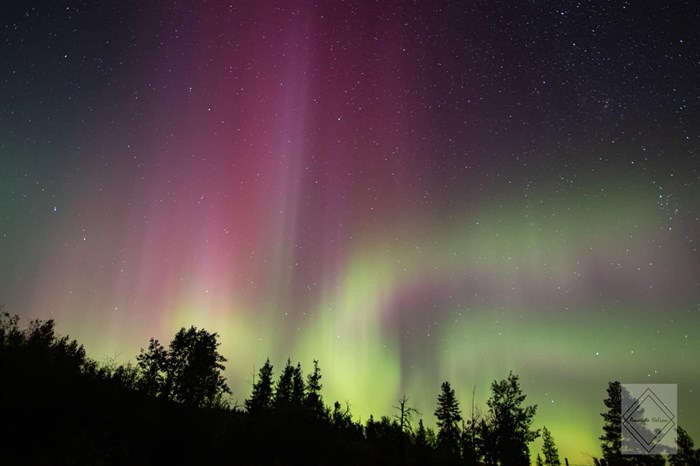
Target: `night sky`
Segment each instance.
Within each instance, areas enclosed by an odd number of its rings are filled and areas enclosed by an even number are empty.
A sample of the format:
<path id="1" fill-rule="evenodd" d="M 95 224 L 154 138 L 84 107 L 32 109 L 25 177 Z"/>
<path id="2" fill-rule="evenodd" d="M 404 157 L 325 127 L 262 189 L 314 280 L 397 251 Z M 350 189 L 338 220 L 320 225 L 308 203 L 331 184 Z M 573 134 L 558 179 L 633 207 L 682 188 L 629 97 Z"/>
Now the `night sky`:
<path id="1" fill-rule="evenodd" d="M 562 456 L 580 464 L 598 456 L 607 381 L 678 383 L 679 422 L 700 442 L 700 21 L 698 2 L 557 1 L 371 2 L 7 1 L 0 3 L 0 304 L 24 320 L 56 318 L 58 331 L 78 339 L 97 361 L 132 361 L 151 336 L 167 343 L 180 327 L 194 325 L 220 334 L 228 382 L 240 404 L 250 394 L 251 377 L 269 355 L 278 375 L 287 356 L 307 369 L 319 359 L 326 403 L 349 401 L 356 420 L 390 414 L 404 392 L 431 426 L 440 382 L 450 380 L 467 414 L 473 388 L 483 410 L 491 381 L 518 373 L 529 403 L 539 404 L 534 426 L 550 428 Z"/>

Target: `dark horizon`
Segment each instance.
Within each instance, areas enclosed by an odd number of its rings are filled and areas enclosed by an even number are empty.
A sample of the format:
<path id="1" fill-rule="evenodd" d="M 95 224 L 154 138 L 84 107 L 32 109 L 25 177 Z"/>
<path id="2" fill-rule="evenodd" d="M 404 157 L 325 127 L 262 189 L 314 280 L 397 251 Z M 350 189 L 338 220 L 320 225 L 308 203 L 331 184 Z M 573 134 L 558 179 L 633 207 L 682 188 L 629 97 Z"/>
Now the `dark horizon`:
<path id="1" fill-rule="evenodd" d="M 537 424 L 538 406 L 530 403 L 517 375 L 511 371 L 505 379 L 492 381 L 487 405 L 464 407 L 448 380 L 442 382 L 433 413 L 437 427 L 425 427 L 425 415 L 417 410 L 408 395 L 402 395 L 390 413 L 370 417 L 364 422 L 353 417 L 350 402 L 324 400 L 323 385 L 324 373 L 316 360 L 307 372 L 289 359 L 277 372 L 268 359 L 255 377 L 250 395 L 242 405 L 235 402 L 222 372 L 228 360 L 219 352 L 218 334 L 194 327 L 180 329 L 167 345 L 153 338 L 137 357 L 137 364 L 116 365 L 113 360 L 102 365 L 89 357 L 80 343 L 55 333 L 55 322 L 35 320 L 22 327 L 18 316 L 0 313 L 0 371 L 5 381 L 1 390 L 4 417 L 0 436 L 6 441 L 4 455 L 13 464 L 55 463 L 112 464 L 167 462 L 213 464 L 234 460 L 237 464 L 349 464 L 473 466 L 496 465 L 578 466 L 558 447 L 551 429 Z M 658 385 L 630 386 L 612 380 L 607 386 L 601 422 L 600 451 L 586 463 L 601 466 L 621 464 L 663 466 L 667 457 L 672 466 L 693 466 L 700 458 L 700 449 L 694 449 L 692 437 L 679 425 L 664 434 L 650 457 L 649 448 L 628 435 L 620 423 L 631 403 L 641 421 L 631 421 L 637 434 L 650 439 L 658 421 L 646 419 L 653 407 L 642 399 L 651 387 L 672 410 L 666 413 L 676 418 L 675 395 Z M 644 456 L 630 457 L 622 453 L 629 448 Z M 532 443 L 541 437 L 541 449 Z M 179 440 L 163 451 L 176 436 Z"/>

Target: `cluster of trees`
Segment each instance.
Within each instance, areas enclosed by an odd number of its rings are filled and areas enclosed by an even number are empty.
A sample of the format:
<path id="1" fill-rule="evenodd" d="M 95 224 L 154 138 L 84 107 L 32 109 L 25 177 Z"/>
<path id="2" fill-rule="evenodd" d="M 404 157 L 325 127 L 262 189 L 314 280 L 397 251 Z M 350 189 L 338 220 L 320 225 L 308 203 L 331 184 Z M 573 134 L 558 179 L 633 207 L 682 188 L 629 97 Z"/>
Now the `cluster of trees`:
<path id="1" fill-rule="evenodd" d="M 438 429 L 436 446 L 438 454 L 450 462 L 471 465 L 483 464 L 490 465 L 530 465 L 529 444 L 539 436 L 539 430 L 532 430 L 531 426 L 537 409 L 537 405 L 523 406 L 526 396 L 522 392 L 517 375 L 510 373 L 506 380 L 492 382 L 491 396 L 487 402 L 488 410 L 483 417 L 472 408 L 469 419 L 464 420 L 454 390 L 447 381 L 442 384 L 435 413 Z"/>
<path id="2" fill-rule="evenodd" d="M 511 373 L 506 380 L 492 382 L 492 395 L 488 402 L 488 411 L 483 418 L 472 410 L 470 419 L 463 418 L 454 390 L 448 381 L 442 384 L 436 407 L 437 432 L 425 427 L 421 418 L 414 430 L 413 417 L 419 412 L 409 404 L 409 399 L 405 396 L 399 400 L 393 417 L 384 416 L 377 420 L 372 416 L 363 424 L 353 421 L 349 406 L 343 407 L 337 400 L 331 409 L 326 407 L 321 396 L 321 372 L 316 360 L 313 369 L 304 382 L 301 364 L 292 365 L 289 359 L 275 384 L 272 365 L 269 358 L 261 368 L 253 386 L 251 397 L 245 401 L 245 410 L 254 419 L 275 419 L 276 424 L 291 419 L 301 420 L 306 415 L 323 422 L 345 438 L 359 442 L 366 441 L 378 451 L 388 454 L 388 462 L 424 464 L 499 465 L 529 465 L 530 454 L 528 444 L 539 436 L 539 431 L 530 429 L 537 406 L 523 406 L 526 397 L 522 392 L 517 375 Z M 550 449 L 545 454 L 547 466 L 560 464 L 551 435 L 545 430 Z"/>
<path id="3" fill-rule="evenodd" d="M 648 455 L 638 442 L 628 435 L 622 425 L 622 407 L 632 405 L 635 401 L 630 394 L 618 380 L 608 383 L 607 392 L 607 397 L 603 400 L 607 410 L 600 415 L 604 418 L 603 434 L 600 438 L 601 442 L 602 459 L 595 459 L 595 466 L 628 466 L 632 465 L 647 466 L 662 466 L 666 463 L 665 457 L 657 454 Z M 683 466 L 700 465 L 700 449 L 695 449 L 693 441 L 688 434 L 682 427 L 677 427 L 676 453 L 668 456 L 671 466 Z M 635 411 L 635 418 L 645 419 L 644 410 L 640 405 Z M 654 439 L 655 435 L 648 431 L 642 434 L 644 438 Z M 644 423 L 635 424 L 635 429 L 646 429 Z"/>
<path id="4" fill-rule="evenodd" d="M 485 465 L 530 465 L 530 443 L 541 435 L 544 447 L 536 456 L 536 465 L 556 466 L 562 464 L 551 431 L 532 428 L 537 405 L 527 405 L 517 374 L 510 373 L 506 379 L 493 382 L 484 413 L 472 406 L 468 415 L 464 415 L 451 384 L 443 382 L 435 408 L 436 430 L 425 426 L 407 397 L 398 400 L 393 416 L 371 417 L 363 424 L 353 419 L 349 405 L 325 405 L 322 395 L 322 374 L 317 360 L 306 376 L 300 364 L 288 360 L 277 378 L 268 358 L 253 381 L 252 393 L 242 407 L 229 405 L 231 392 L 222 373 L 226 359 L 218 352 L 218 335 L 192 327 L 180 330 L 166 348 L 153 338 L 136 358 L 136 365 L 99 364 L 86 356 L 84 348 L 74 340 L 56 335 L 54 321 L 32 321 L 26 329 L 19 329 L 17 316 L 0 313 L 0 396 L 3 418 L 0 435 L 5 444 L 3 455 L 9 464 L 119 464 L 136 463 L 248 464 Z M 620 419 L 620 399 L 624 394 L 618 381 L 609 383 L 602 441 L 602 458 L 594 460 L 597 466 L 657 465 L 665 462 L 661 456 L 630 456 L 621 454 Z M 671 466 L 699 465 L 700 454 L 685 431 L 678 428 L 678 454 L 670 457 Z"/>
<path id="5" fill-rule="evenodd" d="M 298 413 L 304 411 L 320 416 L 325 415 L 325 410 L 320 392 L 322 388 L 320 367 L 315 359 L 313 372 L 304 380 L 301 364 L 293 366 L 290 359 L 288 359 L 275 388 L 273 377 L 273 367 L 268 358 L 260 370 L 257 381 L 254 381 L 251 397 L 245 401 L 245 409 L 251 416 L 262 417 L 275 413 L 280 414 Z"/>
<path id="6" fill-rule="evenodd" d="M 139 371 L 132 371 L 135 386 L 146 394 L 198 407 L 223 407 L 225 403 L 224 395 L 231 393 L 221 372 L 226 367 L 222 364 L 227 361 L 218 351 L 217 334 L 191 327 L 188 329 L 182 328 L 175 336 L 166 350 L 158 340 L 151 338 L 147 350 L 142 349 L 137 358 Z"/>

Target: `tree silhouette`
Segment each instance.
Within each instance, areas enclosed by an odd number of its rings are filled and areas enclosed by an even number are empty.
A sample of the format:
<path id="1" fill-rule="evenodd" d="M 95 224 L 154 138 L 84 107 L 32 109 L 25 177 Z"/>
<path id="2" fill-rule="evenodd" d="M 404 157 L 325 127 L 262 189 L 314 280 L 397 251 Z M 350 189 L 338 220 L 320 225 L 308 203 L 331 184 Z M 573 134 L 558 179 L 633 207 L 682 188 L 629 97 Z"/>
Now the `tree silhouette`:
<path id="1" fill-rule="evenodd" d="M 292 403 L 295 407 L 299 407 L 303 404 L 305 393 L 305 382 L 304 384 L 302 369 L 300 363 L 297 364 L 293 371 L 292 378 L 292 384 L 291 397 Z"/>
<path id="2" fill-rule="evenodd" d="M 405 461 L 406 451 L 406 442 L 413 430 L 412 427 L 413 414 L 419 414 L 418 410 L 414 407 L 408 405 L 409 398 L 404 394 L 399 401 L 399 405 L 393 407 L 399 412 L 394 416 L 399 423 L 401 433 L 400 438 L 400 451 L 399 453 L 402 465 Z"/>
<path id="3" fill-rule="evenodd" d="M 608 383 L 607 396 L 604 401 L 607 411 L 601 414 L 604 420 L 603 434 L 600 438 L 603 457 L 608 466 L 617 466 L 642 462 L 655 462 L 655 455 L 644 455 L 644 459 L 633 454 L 622 454 L 623 445 L 627 451 L 635 453 L 647 453 L 641 449 L 641 445 L 632 437 L 622 425 L 622 406 L 631 406 L 634 402 L 629 392 L 623 387 L 619 381 L 614 381 Z M 637 417 L 643 418 L 644 410 L 638 406 L 636 413 Z M 640 424 L 636 426 L 639 430 L 645 426 Z"/>
<path id="4" fill-rule="evenodd" d="M 544 456 L 544 462 L 545 466 L 559 466 L 561 463 L 559 457 L 558 452 L 551 434 L 549 430 L 544 425 L 542 432 L 543 445 L 542 449 L 542 453 Z"/>
<path id="5" fill-rule="evenodd" d="M 470 466 L 480 465 L 517 466 L 528 464 L 529 444 L 539 433 L 530 428 L 537 406 L 527 406 L 517 377 L 511 373 L 506 380 L 492 382 L 488 413 L 479 414 L 472 403 L 472 415 L 463 416 L 454 391 L 448 382 L 442 384 L 435 411 L 438 435 L 419 420 L 414 431 L 411 420 L 416 411 L 405 394 L 399 399 L 392 416 L 370 417 L 364 427 L 352 419 L 349 403 L 325 406 L 321 397 L 321 373 L 317 360 L 311 373 L 304 377 L 301 366 L 288 359 L 275 384 L 272 365 L 268 358 L 254 380 L 251 398 L 245 401 L 246 412 L 221 408 L 223 395 L 229 392 L 221 373 L 225 360 L 218 352 L 217 335 L 194 327 L 181 329 L 166 348 L 153 338 L 137 357 L 138 365 L 118 365 L 114 359 L 99 363 L 86 357 L 83 347 L 75 341 L 55 334 L 55 321 L 32 320 L 26 329 L 19 329 L 17 317 L 0 312 L 0 398 L 4 401 L 0 437 L 5 440 L 3 456 L 8 464 L 148 464 L 164 457 L 172 464 L 221 464 L 232 459 L 238 464 L 332 464 Z M 634 400 L 619 382 L 608 383 L 602 440 L 603 459 L 592 459 L 598 466 L 659 466 L 666 460 L 661 455 L 626 455 L 624 411 Z M 668 456 L 671 466 L 700 465 L 700 454 L 685 430 L 677 427 L 677 454 Z M 562 466 L 551 430 L 542 427 L 543 447 L 533 460 L 539 466 Z M 158 446 L 171 441 L 183 446 L 177 453 L 163 453 Z M 635 408 L 635 416 L 644 419 L 642 408 Z M 636 428 L 645 429 L 643 421 L 634 421 Z M 22 427 L 30 415 L 33 421 L 30 427 Z M 164 404 L 153 397 L 174 401 Z"/>
<path id="6" fill-rule="evenodd" d="M 172 400 L 185 404 L 198 407 L 211 406 L 219 406 L 223 404 L 223 395 L 230 392 L 221 371 L 225 369 L 223 362 L 227 361 L 218 351 L 217 334 L 198 329 L 193 326 L 188 329 L 181 328 L 171 342 L 167 351 L 156 339 L 150 338 L 147 351 L 142 349 L 137 358 L 141 378 L 136 384 L 147 394 Z"/>
<path id="7" fill-rule="evenodd" d="M 397 421 L 387 416 L 382 416 L 379 421 L 375 421 L 373 416 L 370 415 L 365 427 L 365 436 L 368 441 L 373 444 L 380 450 L 385 453 L 392 463 L 394 462 L 400 453 L 399 446 L 402 433 L 399 425 Z"/>
<path id="8" fill-rule="evenodd" d="M 542 458 L 539 452 L 536 457 L 536 466 L 544 466 L 544 463 Z"/>
<path id="9" fill-rule="evenodd" d="M 419 419 L 418 427 L 417 428 L 415 434 L 415 442 L 417 445 L 420 444 L 427 445 L 426 432 L 422 419 Z"/>
<path id="10" fill-rule="evenodd" d="M 170 398 L 171 389 L 168 386 L 168 354 L 166 349 L 160 344 L 158 340 L 151 338 L 147 350 L 141 349 L 140 353 L 137 357 L 137 363 L 140 373 L 139 381 L 137 385 L 142 391 L 151 396 Z"/>
<path id="11" fill-rule="evenodd" d="M 603 400 L 607 410 L 600 415 L 604 418 L 603 434 L 600 438 L 603 459 L 594 461 L 597 465 L 612 466 L 637 465 L 644 466 L 656 466 L 666 464 L 663 456 L 655 454 L 649 455 L 639 442 L 628 432 L 628 428 L 622 424 L 622 411 L 635 405 L 634 418 L 644 419 L 644 410 L 636 401 L 628 391 L 619 381 L 608 382 L 607 397 Z M 635 423 L 635 430 L 642 433 L 645 438 L 650 438 L 654 435 L 641 429 L 646 429 L 644 422 Z"/>
<path id="12" fill-rule="evenodd" d="M 223 363 L 227 361 L 218 351 L 217 333 L 210 333 L 203 329 L 199 330 L 193 326 L 188 329 L 183 328 L 176 334 L 169 347 L 168 370 L 174 400 L 186 404 L 199 407 L 210 406 L 220 406 L 223 402 L 223 394 L 231 393 L 221 372 L 225 369 Z"/>
<path id="13" fill-rule="evenodd" d="M 420 414 L 416 408 L 412 406 L 408 406 L 408 402 L 410 398 L 405 395 L 398 401 L 398 406 L 393 407 L 398 411 L 395 416 L 400 426 L 402 432 L 409 434 L 413 432 L 412 425 L 413 415 Z"/>
<path id="14" fill-rule="evenodd" d="M 462 419 L 458 402 L 455 395 L 454 390 L 446 380 L 441 386 L 441 392 L 438 396 L 438 402 L 437 407 L 434 413 L 437 419 L 438 433 L 438 446 L 449 455 L 455 457 L 459 456 L 459 443 L 460 431 L 459 424 Z"/>
<path id="15" fill-rule="evenodd" d="M 129 362 L 125 365 L 120 365 L 116 367 L 112 373 L 110 378 L 113 383 L 120 387 L 123 387 L 129 389 L 138 389 L 139 373 L 138 368 Z"/>
<path id="16" fill-rule="evenodd" d="M 483 459 L 485 464 L 492 466 L 496 465 L 500 456 L 500 452 L 497 439 L 497 433 L 491 424 L 485 419 L 481 419 L 477 425 L 478 438 L 480 439 L 480 455 Z"/>
<path id="17" fill-rule="evenodd" d="M 607 394 L 607 398 L 604 399 L 604 405 L 609 409 L 600 415 L 604 418 L 603 434 L 600 438 L 603 458 L 609 466 L 615 466 L 622 463 L 621 446 L 621 385 L 619 381 L 614 381 L 608 383 Z"/>
<path id="18" fill-rule="evenodd" d="M 428 431 L 424 426 L 422 419 L 420 419 L 415 434 L 414 442 L 415 448 L 415 454 L 416 464 L 430 464 L 433 446 L 430 442 Z"/>
<path id="19" fill-rule="evenodd" d="M 346 402 L 345 408 L 342 407 L 339 401 L 335 401 L 331 415 L 331 421 L 334 426 L 339 430 L 343 431 L 343 430 L 347 431 L 352 430 L 353 424 L 351 412 L 349 403 Z"/>
<path id="20" fill-rule="evenodd" d="M 700 465 L 700 449 L 694 449 L 694 443 L 692 439 L 684 429 L 680 425 L 677 428 L 677 452 L 675 455 L 671 455 L 669 459 L 671 466 L 695 466 Z"/>
<path id="21" fill-rule="evenodd" d="M 474 402 L 476 387 L 473 388 L 470 418 L 463 422 L 462 428 L 461 439 L 462 458 L 464 466 L 476 466 L 480 461 L 482 454 L 480 430 L 480 413 L 476 410 Z"/>
<path id="22" fill-rule="evenodd" d="M 8 357 L 17 363 L 19 359 L 23 359 L 26 366 L 24 370 L 33 370 L 38 374 L 45 370 L 65 373 L 80 374 L 88 364 L 84 347 L 75 340 L 70 340 L 68 336 L 58 337 L 55 333 L 55 321 L 51 319 L 45 321 L 37 319 L 31 321 L 29 327 L 24 330 L 20 330 L 18 324 L 20 317 L 3 312 L 0 316 L 0 357 L 3 364 L 9 361 L 3 359 Z M 0 306 L 1 311 L 4 306 Z"/>
<path id="23" fill-rule="evenodd" d="M 251 397 L 245 401 L 246 410 L 253 416 L 259 416 L 269 411 L 272 406 L 273 400 L 273 367 L 268 357 L 265 363 L 260 370 L 258 380 L 254 383 Z"/>
<path id="24" fill-rule="evenodd" d="M 19 316 L 10 314 L 6 312 L 2 312 L 0 315 L 0 347 L 2 349 L 19 346 L 23 341 L 23 335 L 18 326 Z M 0 306 L 0 310 L 4 309 L 4 305 Z"/>
<path id="25" fill-rule="evenodd" d="M 284 368 L 278 380 L 274 398 L 274 405 L 277 410 L 286 409 L 292 404 L 293 381 L 295 369 L 291 364 L 291 359 L 288 359 Z"/>
<path id="26" fill-rule="evenodd" d="M 528 466 L 530 462 L 528 444 L 539 436 L 539 432 L 530 430 L 531 423 L 537 409 L 536 405 L 522 407 L 526 397 L 522 392 L 519 383 L 519 378 L 511 372 L 508 378 L 499 382 L 495 381 L 491 384 L 492 396 L 488 401 L 490 422 L 489 429 L 489 441 L 494 443 L 487 450 L 489 464 L 499 463 L 503 465 Z"/>
<path id="27" fill-rule="evenodd" d="M 655 437 L 655 434 L 650 431 L 647 427 L 647 422 L 645 414 L 645 410 L 639 400 L 633 396 L 624 386 L 621 386 L 621 397 L 620 402 L 621 410 L 619 416 L 624 412 L 629 414 L 629 423 L 622 423 L 621 444 L 622 461 L 643 466 L 650 466 L 665 465 L 665 460 L 659 454 L 649 454 L 648 447 L 656 448 L 655 446 L 642 444 L 638 437 L 649 440 Z M 660 447 L 657 451 L 663 450 Z"/>
<path id="28" fill-rule="evenodd" d="M 308 408 L 319 416 L 323 415 L 325 410 L 320 392 L 322 388 L 321 379 L 322 377 L 317 359 L 313 361 L 314 367 L 312 373 L 307 376 L 306 393 L 305 401 Z"/>

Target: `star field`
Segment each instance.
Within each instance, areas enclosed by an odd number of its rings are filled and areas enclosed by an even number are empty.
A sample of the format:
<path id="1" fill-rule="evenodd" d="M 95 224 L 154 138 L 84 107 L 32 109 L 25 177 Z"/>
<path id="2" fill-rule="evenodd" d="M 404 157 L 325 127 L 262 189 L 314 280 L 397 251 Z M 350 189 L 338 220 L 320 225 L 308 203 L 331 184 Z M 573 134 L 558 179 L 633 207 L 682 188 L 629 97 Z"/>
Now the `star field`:
<path id="1" fill-rule="evenodd" d="M 530 402 L 540 405 L 534 423 L 551 429 L 561 454 L 579 465 L 598 455 L 607 381 L 678 383 L 680 425 L 700 440 L 700 158 L 700 46 L 697 32 L 700 10 L 692 1 L 663 3 L 546 1 L 394 2 L 59 2 L 6 2 L 0 8 L 0 303 L 24 318 L 56 318 L 59 331 L 84 342 L 91 357 L 131 360 L 152 336 L 166 341 L 182 326 L 195 325 L 220 333 L 229 384 L 240 402 L 249 395 L 251 374 L 269 357 L 279 367 L 289 356 L 308 369 L 313 358 L 321 362 L 326 402 L 349 400 L 356 419 L 388 414 L 402 394 L 408 394 L 429 425 L 441 381 L 450 380 L 465 408 L 475 386 L 477 403 L 485 404 L 490 382 L 517 372 Z"/>

